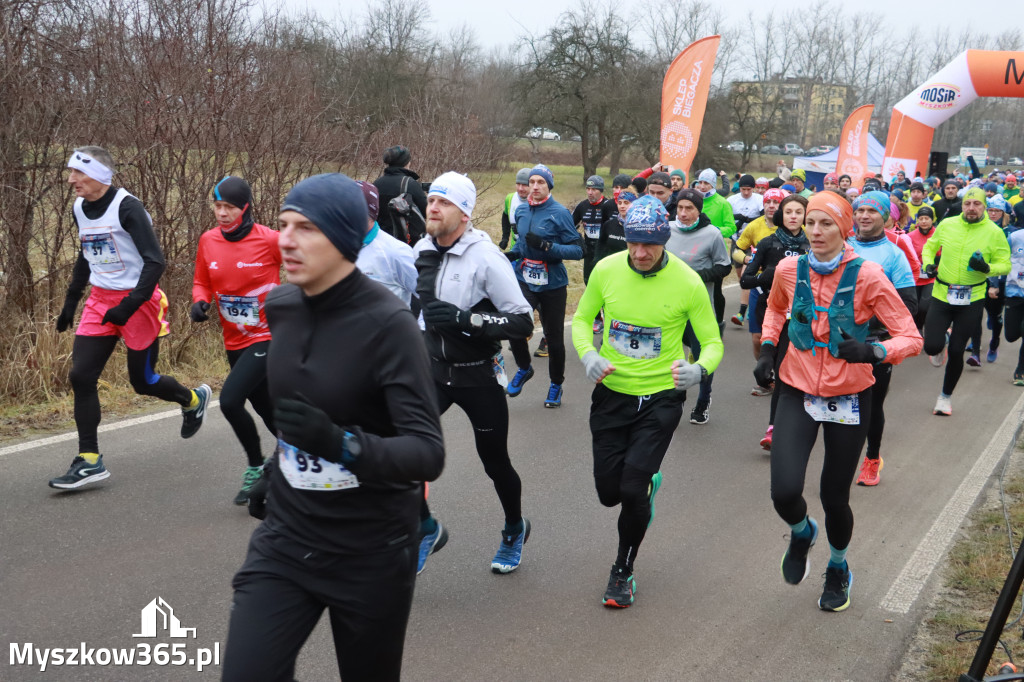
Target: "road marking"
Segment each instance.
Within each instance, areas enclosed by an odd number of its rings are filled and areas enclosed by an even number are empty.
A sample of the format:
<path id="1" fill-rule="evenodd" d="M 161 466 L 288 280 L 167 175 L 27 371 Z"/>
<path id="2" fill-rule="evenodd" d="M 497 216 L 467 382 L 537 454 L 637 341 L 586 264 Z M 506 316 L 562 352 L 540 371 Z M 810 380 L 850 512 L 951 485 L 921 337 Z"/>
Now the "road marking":
<path id="1" fill-rule="evenodd" d="M 181 415 L 181 409 L 173 409 L 165 411 L 142 416 L 102 425 L 98 429 L 98 433 L 103 433 L 132 427 L 138 425 L 161 420 Z M 71 440 L 77 440 L 77 432 L 70 432 L 0 448 L 0 457 Z M 219 399 L 209 402 L 208 409 L 219 405 Z"/>
<path id="2" fill-rule="evenodd" d="M 906 614 L 916 600 L 938 563 L 946 553 L 966 516 L 970 511 L 999 461 L 1014 447 L 1024 424 L 1021 413 L 1024 408 L 1024 394 L 1022 394 L 970 471 L 937 518 L 908 561 L 882 601 L 881 609 L 895 613 Z"/>

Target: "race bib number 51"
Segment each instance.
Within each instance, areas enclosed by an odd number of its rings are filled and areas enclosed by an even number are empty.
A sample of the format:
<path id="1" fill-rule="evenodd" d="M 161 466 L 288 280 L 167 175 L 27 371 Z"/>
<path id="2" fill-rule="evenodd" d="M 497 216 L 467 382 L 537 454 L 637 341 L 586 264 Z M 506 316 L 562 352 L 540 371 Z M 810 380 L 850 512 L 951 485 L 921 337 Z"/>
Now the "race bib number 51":
<path id="1" fill-rule="evenodd" d="M 319 491 L 335 491 L 360 487 L 357 477 L 342 465 L 319 458 L 278 439 L 278 460 L 281 471 L 290 486 L 295 489 Z"/>

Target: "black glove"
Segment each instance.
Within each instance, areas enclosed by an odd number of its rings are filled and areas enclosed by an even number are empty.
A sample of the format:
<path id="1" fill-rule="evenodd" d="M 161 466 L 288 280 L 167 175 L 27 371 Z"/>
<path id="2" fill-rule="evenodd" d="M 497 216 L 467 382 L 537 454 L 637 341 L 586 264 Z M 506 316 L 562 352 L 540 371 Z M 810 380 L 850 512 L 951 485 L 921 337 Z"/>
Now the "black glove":
<path id="1" fill-rule="evenodd" d="M 269 460 L 264 465 L 260 479 L 255 483 L 248 493 L 247 504 L 249 514 L 253 517 L 261 520 L 265 519 L 267 511 L 266 504 L 266 499 L 269 488 L 269 478 L 272 471 L 272 464 L 273 460 Z"/>
<path id="2" fill-rule="evenodd" d="M 500 250 L 505 251 L 505 250 L 508 246 L 509 240 L 507 239 L 502 239 L 499 243 L 498 245 Z"/>
<path id="3" fill-rule="evenodd" d="M 62 309 L 57 319 L 56 326 L 58 333 L 63 332 L 69 328 L 73 324 L 79 298 L 69 294 L 67 295 Z"/>
<path id="4" fill-rule="evenodd" d="M 509 261 L 514 262 L 523 257 L 514 250 L 510 250 L 505 252 L 505 254 Z"/>
<path id="5" fill-rule="evenodd" d="M 987 274 L 990 270 L 990 267 L 983 257 L 980 251 L 976 251 L 972 255 L 968 262 L 968 265 L 970 269 Z"/>
<path id="6" fill-rule="evenodd" d="M 529 231 L 524 239 L 529 247 L 543 251 L 547 251 L 552 247 L 552 242 L 544 240 L 537 234 Z"/>
<path id="7" fill-rule="evenodd" d="M 428 249 L 421 251 L 415 262 L 418 275 L 416 290 L 417 298 L 424 303 L 435 300 L 435 285 L 437 276 L 442 258 L 442 254 L 434 250 Z"/>
<path id="8" fill-rule="evenodd" d="M 190 317 L 193 322 L 203 322 L 208 320 L 208 312 L 210 308 L 210 303 L 203 301 L 197 301 L 192 306 L 190 310 Z"/>
<path id="9" fill-rule="evenodd" d="M 936 278 L 938 265 L 933 263 L 925 266 L 924 270 L 924 274 L 926 278 Z"/>
<path id="10" fill-rule="evenodd" d="M 775 345 L 770 343 L 761 344 L 759 358 L 753 372 L 756 384 L 764 388 L 769 388 L 773 380 L 773 373 L 777 349 Z"/>
<path id="11" fill-rule="evenodd" d="M 845 331 L 841 330 L 841 335 L 843 339 L 838 345 L 837 352 L 837 357 L 849 363 L 875 363 L 879 359 L 872 344 L 857 341 L 851 338 Z"/>
<path id="12" fill-rule="evenodd" d="M 331 462 L 341 462 L 344 445 L 345 429 L 335 424 L 323 410 L 310 404 L 302 395 L 298 394 L 298 399 L 283 398 L 276 401 L 274 412 L 274 422 L 283 440 L 289 444 L 309 454 Z"/>
<path id="13" fill-rule="evenodd" d="M 758 276 L 758 285 L 765 288 L 769 288 L 772 286 L 774 278 L 775 266 L 770 266 L 764 269 Z"/>
<path id="14" fill-rule="evenodd" d="M 118 326 L 124 326 L 132 315 L 137 311 L 138 307 L 132 303 L 126 298 L 115 306 L 107 310 L 102 319 L 102 324 L 112 324 Z"/>
<path id="15" fill-rule="evenodd" d="M 425 322 L 436 327 L 451 328 L 462 331 L 470 331 L 474 328 L 470 322 L 471 312 L 460 308 L 450 303 L 436 299 L 423 306 L 423 318 Z"/>

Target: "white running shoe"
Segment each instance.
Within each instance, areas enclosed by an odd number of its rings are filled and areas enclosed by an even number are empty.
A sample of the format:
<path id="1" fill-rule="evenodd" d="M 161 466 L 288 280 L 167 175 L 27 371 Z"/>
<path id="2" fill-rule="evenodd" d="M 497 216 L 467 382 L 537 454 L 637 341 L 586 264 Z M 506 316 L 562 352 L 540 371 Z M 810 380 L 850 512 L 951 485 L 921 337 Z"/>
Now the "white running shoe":
<path id="1" fill-rule="evenodd" d="M 940 393 L 933 410 L 933 414 L 944 416 L 951 416 L 952 410 L 951 401 L 951 397 L 942 395 Z"/>
<path id="2" fill-rule="evenodd" d="M 944 359 L 943 354 L 937 354 L 928 356 L 930 362 L 932 366 L 937 367 L 941 367 L 944 363 Z"/>

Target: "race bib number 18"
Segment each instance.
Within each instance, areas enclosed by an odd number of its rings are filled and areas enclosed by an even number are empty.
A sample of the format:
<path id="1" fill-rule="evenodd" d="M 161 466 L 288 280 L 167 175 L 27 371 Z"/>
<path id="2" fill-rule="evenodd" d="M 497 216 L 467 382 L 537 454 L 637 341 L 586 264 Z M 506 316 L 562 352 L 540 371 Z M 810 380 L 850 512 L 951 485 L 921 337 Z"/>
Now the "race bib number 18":
<path id="1" fill-rule="evenodd" d="M 949 285 L 947 293 L 947 302 L 951 305 L 965 306 L 971 304 L 971 299 L 972 287 L 967 285 Z"/>
<path id="2" fill-rule="evenodd" d="M 278 438 L 278 462 L 283 475 L 293 489 L 321 491 L 335 491 L 359 487 L 358 478 L 341 464 L 327 461 L 312 455 L 289 444 Z"/>

